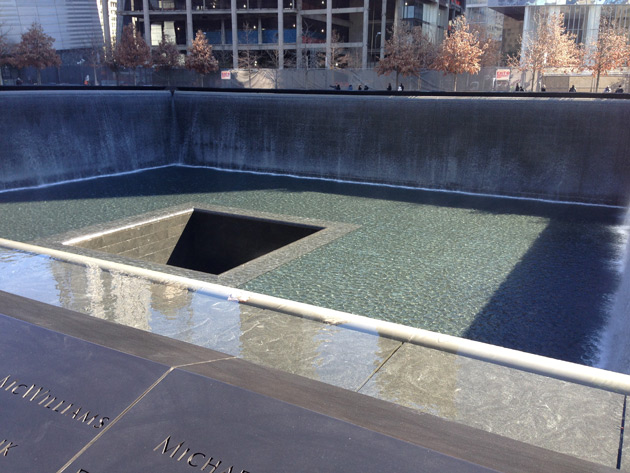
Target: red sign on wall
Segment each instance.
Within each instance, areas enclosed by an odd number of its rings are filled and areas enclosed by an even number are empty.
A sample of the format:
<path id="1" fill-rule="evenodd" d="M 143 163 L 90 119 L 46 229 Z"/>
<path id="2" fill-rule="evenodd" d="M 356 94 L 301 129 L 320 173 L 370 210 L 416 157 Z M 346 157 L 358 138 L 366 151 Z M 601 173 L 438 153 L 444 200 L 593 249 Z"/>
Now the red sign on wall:
<path id="1" fill-rule="evenodd" d="M 497 69 L 496 72 L 496 79 L 497 81 L 504 80 L 509 80 L 510 76 L 510 69 Z"/>
<path id="2" fill-rule="evenodd" d="M 221 79 L 224 80 L 230 80 L 231 78 L 231 71 L 221 71 Z"/>

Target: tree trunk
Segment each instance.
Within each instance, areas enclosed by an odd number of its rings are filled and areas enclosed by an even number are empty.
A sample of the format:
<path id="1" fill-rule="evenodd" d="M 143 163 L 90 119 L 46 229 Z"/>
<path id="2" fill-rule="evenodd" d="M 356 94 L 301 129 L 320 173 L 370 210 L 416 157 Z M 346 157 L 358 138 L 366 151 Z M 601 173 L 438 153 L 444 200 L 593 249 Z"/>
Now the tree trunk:
<path id="1" fill-rule="evenodd" d="M 537 72 L 535 68 L 533 71 L 532 78 L 532 82 L 530 90 L 532 92 L 534 91 L 534 87 L 536 80 L 538 72 Z"/>
<path id="2" fill-rule="evenodd" d="M 458 75 L 456 74 L 454 74 L 454 92 L 457 92 L 457 79 Z"/>
<path id="3" fill-rule="evenodd" d="M 40 85 L 41 85 L 41 69 L 38 68 L 37 71 L 37 84 Z"/>
<path id="4" fill-rule="evenodd" d="M 601 71 L 598 70 L 597 73 L 595 89 L 595 93 L 599 92 L 598 91 L 599 83 L 600 79 L 600 75 Z"/>
<path id="5" fill-rule="evenodd" d="M 133 71 L 134 82 L 134 86 L 137 86 L 137 68 L 134 68 Z"/>

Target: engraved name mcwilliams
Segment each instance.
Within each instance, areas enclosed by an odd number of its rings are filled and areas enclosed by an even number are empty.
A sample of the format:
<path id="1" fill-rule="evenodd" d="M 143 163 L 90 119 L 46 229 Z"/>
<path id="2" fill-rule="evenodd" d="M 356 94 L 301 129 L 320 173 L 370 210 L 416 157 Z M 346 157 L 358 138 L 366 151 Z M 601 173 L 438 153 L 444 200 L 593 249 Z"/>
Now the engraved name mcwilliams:
<path id="1" fill-rule="evenodd" d="M 5 440 L 1 441 L 0 444 L 0 456 L 6 456 L 9 454 L 9 450 L 18 446 L 18 445 L 12 442 L 5 439 Z"/>
<path id="2" fill-rule="evenodd" d="M 11 379 L 11 374 L 0 380 L 0 388 L 27 401 L 46 408 L 65 416 L 69 416 L 85 425 L 91 425 L 98 430 L 105 425 L 111 418 L 94 414 L 80 406 L 77 406 L 73 403 L 62 400 L 52 395 L 49 390 L 34 384 L 24 384 L 16 379 Z"/>
<path id="3" fill-rule="evenodd" d="M 238 469 L 234 470 L 234 466 L 228 466 L 224 465 L 221 470 L 218 470 L 223 462 L 204 453 L 195 451 L 188 448 L 183 448 L 185 441 L 180 442 L 177 445 L 171 444 L 171 436 L 169 436 L 152 450 L 157 451 L 164 455 L 168 454 L 169 458 L 174 459 L 178 462 L 182 461 L 191 467 L 198 468 L 202 471 L 206 471 L 209 473 L 237 473 Z M 240 470 L 240 473 L 251 473 L 245 470 Z"/>

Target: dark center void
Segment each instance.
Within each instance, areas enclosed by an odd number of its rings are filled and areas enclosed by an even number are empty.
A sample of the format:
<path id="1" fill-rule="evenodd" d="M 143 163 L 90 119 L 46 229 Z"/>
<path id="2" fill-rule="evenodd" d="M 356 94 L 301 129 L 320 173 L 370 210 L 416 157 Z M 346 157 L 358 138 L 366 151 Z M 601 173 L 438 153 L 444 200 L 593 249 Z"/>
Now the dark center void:
<path id="1" fill-rule="evenodd" d="M 80 240 L 75 246 L 101 251 L 109 253 L 211 274 L 219 275 L 319 231 L 322 227 L 230 214 L 220 213 L 199 209 L 191 211 L 113 231 L 106 234 Z"/>
<path id="2" fill-rule="evenodd" d="M 199 210 L 194 210 L 191 216 L 176 244 L 167 263 L 169 265 L 218 275 L 321 230 L 321 228 L 293 224 L 282 222 L 215 213 Z"/>

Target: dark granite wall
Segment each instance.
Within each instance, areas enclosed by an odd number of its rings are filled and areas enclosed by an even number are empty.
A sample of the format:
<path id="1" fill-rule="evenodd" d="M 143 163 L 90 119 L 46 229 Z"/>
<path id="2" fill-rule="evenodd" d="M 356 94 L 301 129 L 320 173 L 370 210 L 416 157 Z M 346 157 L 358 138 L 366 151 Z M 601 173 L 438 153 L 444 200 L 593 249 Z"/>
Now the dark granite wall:
<path id="1" fill-rule="evenodd" d="M 391 97 L 387 96 L 317 95 L 176 91 L 172 99 L 169 91 L 85 91 L 13 91 L 0 94 L 2 145 L 0 149 L 0 190 L 143 168 L 178 162 L 234 169 L 268 171 L 300 175 L 498 194 L 626 205 L 630 199 L 630 129 L 624 124 L 630 114 L 630 101 L 612 99 L 516 97 Z"/>
<path id="2" fill-rule="evenodd" d="M 7 91 L 0 94 L 0 190 L 24 186 L 38 185 L 65 180 L 126 171 L 162 165 L 172 162 L 171 144 L 173 119 L 171 94 L 167 91 L 59 91 L 29 90 L 25 91 Z"/>
<path id="3" fill-rule="evenodd" d="M 175 106 L 182 143 L 181 158 L 191 164 L 286 173 L 322 177 L 398 184 L 486 193 L 611 203 L 626 205 L 630 196 L 630 129 L 622 125 L 630 114 L 630 101 L 622 100 L 543 98 L 400 97 L 331 95 L 317 96 L 177 92 Z"/>

